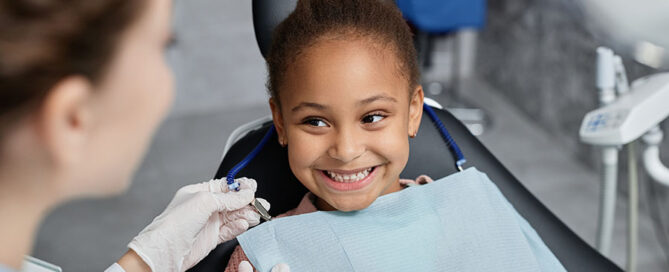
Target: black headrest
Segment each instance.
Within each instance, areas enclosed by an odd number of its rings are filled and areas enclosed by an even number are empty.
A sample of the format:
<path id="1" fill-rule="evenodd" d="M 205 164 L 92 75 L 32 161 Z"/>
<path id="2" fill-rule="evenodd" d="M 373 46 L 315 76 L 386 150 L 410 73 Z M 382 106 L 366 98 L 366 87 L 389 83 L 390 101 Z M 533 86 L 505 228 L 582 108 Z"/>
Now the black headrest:
<path id="1" fill-rule="evenodd" d="M 266 59 L 266 57 L 271 45 L 272 34 L 275 27 L 287 17 L 295 8 L 297 0 L 253 0 L 252 7 L 254 26 L 256 38 L 261 53 Z"/>

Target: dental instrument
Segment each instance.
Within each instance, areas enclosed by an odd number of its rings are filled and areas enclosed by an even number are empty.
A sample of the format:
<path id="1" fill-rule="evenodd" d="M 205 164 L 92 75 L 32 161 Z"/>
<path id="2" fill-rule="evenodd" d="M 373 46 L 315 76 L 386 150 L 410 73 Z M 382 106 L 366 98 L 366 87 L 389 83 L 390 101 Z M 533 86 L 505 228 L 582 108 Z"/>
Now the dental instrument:
<path id="1" fill-rule="evenodd" d="M 463 171 L 462 165 L 466 164 L 466 159 L 458 146 L 450 135 L 450 134 L 436 114 L 428 104 L 424 103 L 423 108 L 424 110 L 432 120 L 436 128 L 437 128 L 452 154 L 458 171 Z"/>
<path id="2" fill-rule="evenodd" d="M 257 210 L 263 220 L 264 219 L 265 221 L 269 221 L 273 218 L 272 217 L 261 203 L 255 197 L 251 203 L 252 206 Z"/>
<path id="3" fill-rule="evenodd" d="M 608 257 L 613 229 L 613 224 L 615 216 L 615 210 L 617 179 L 618 157 L 618 148 L 615 146 L 602 147 L 601 154 L 601 180 L 600 180 L 602 191 L 599 204 L 600 210 L 598 218 L 598 227 L 596 245 L 597 249 L 604 255 Z M 619 60 L 610 49 L 601 46 L 597 50 L 597 72 L 596 85 L 598 90 L 599 106 L 605 106 L 615 101 L 616 97 L 615 89 L 624 89 L 622 88 L 616 88 L 617 83 L 622 83 L 624 80 L 616 80 L 617 76 L 624 73 L 617 73 L 615 69 L 619 68 L 617 60 Z M 622 66 L 622 61 L 619 65 Z"/>
<path id="4" fill-rule="evenodd" d="M 635 147 L 635 142 L 627 143 L 628 165 L 628 203 L 629 207 L 628 218 L 628 243 L 627 258 L 626 271 L 631 272 L 636 271 L 638 244 L 638 182 L 637 167 Z"/>
<path id="5" fill-rule="evenodd" d="M 636 80 L 632 85 L 630 93 L 621 97 L 614 102 L 587 113 L 580 127 L 580 137 L 583 142 L 595 145 L 608 146 L 616 146 L 628 143 L 639 138 L 669 116 L 669 107 L 667 103 L 669 99 L 669 73 L 660 73 Z"/>
<path id="6" fill-rule="evenodd" d="M 608 255 L 611 241 L 615 208 L 618 149 L 625 144 L 628 150 L 629 180 L 629 201 L 627 265 L 627 271 L 636 271 L 638 208 L 638 180 L 636 166 L 636 154 L 634 150 L 634 142 L 641 137 L 647 146 L 643 156 L 645 169 L 655 181 L 669 185 L 669 170 L 659 160 L 658 146 L 663 136 L 658 124 L 669 117 L 669 108 L 666 104 L 669 99 L 669 73 L 659 73 L 633 81 L 631 88 L 627 83 L 627 77 L 621 58 L 607 48 L 599 47 L 597 51 L 597 85 L 599 92 L 600 108 L 587 113 L 584 118 L 579 131 L 581 142 L 602 146 L 602 194 L 600 200 L 600 209 L 597 242 L 597 248 L 603 255 Z"/>
<path id="7" fill-rule="evenodd" d="M 260 151 L 265 145 L 274 132 L 275 130 L 273 124 L 255 148 L 241 161 L 230 170 L 226 176 L 227 184 L 230 191 L 239 191 L 239 183 L 234 180 L 236 174 L 240 171 L 254 158 L 255 158 Z"/>
<path id="8" fill-rule="evenodd" d="M 250 122 L 239 127 L 234 130 L 230 135 L 226 141 L 223 152 L 221 156 L 221 160 L 222 160 L 235 142 L 236 142 L 244 136 L 245 136 L 248 131 L 261 126 L 263 124 L 272 120 L 272 115 L 267 115 L 263 117 Z"/>
<path id="9" fill-rule="evenodd" d="M 275 130 L 273 124 L 256 147 L 241 161 L 231 169 L 228 173 L 226 177 L 227 186 L 230 191 L 239 191 L 240 184 L 235 179 L 236 174 L 240 171 L 260 152 L 274 132 Z M 271 220 L 272 218 L 262 204 L 255 197 L 250 203 L 261 216 L 261 218 L 267 221 Z"/>
<path id="10" fill-rule="evenodd" d="M 642 138 L 642 140 L 646 147 L 643 153 L 643 159 L 644 167 L 650 176 L 659 183 L 665 186 L 669 186 L 669 169 L 661 162 L 659 152 L 659 145 L 663 139 L 663 132 L 659 126 L 655 126 L 646 133 Z"/>

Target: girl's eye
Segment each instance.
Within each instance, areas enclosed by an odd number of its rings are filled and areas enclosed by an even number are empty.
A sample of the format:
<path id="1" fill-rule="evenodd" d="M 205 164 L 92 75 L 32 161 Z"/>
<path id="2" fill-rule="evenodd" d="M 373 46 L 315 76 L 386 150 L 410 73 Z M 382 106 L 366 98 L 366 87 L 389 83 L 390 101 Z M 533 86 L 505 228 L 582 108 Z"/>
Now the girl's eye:
<path id="1" fill-rule="evenodd" d="M 375 123 L 380 121 L 384 119 L 385 117 L 384 115 L 378 114 L 371 114 L 362 118 L 362 122 L 365 123 Z"/>
<path id="2" fill-rule="evenodd" d="M 309 119 L 304 121 L 305 124 L 316 127 L 327 127 L 328 125 L 323 120 L 319 119 Z"/>

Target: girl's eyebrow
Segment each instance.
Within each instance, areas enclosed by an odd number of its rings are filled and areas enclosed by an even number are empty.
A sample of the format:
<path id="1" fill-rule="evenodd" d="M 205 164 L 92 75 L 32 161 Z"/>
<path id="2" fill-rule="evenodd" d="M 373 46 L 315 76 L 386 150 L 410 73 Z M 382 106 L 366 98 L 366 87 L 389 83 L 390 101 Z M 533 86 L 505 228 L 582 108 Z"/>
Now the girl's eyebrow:
<path id="1" fill-rule="evenodd" d="M 387 101 L 396 103 L 398 101 L 394 98 L 389 96 L 383 95 L 376 95 L 362 100 L 359 102 L 357 103 L 360 105 L 364 105 L 369 104 L 378 100 L 385 100 Z"/>
<path id="2" fill-rule="evenodd" d="M 313 108 L 317 110 L 321 110 L 322 111 L 327 109 L 328 108 L 327 106 L 312 102 L 303 102 L 290 110 L 293 112 L 295 112 L 301 110 L 305 108 Z"/>
<path id="3" fill-rule="evenodd" d="M 305 108 L 312 108 L 318 110 L 323 111 L 328 109 L 328 106 L 327 106 L 313 102 L 301 102 L 300 104 L 291 109 L 292 112 L 296 112 L 301 110 Z M 358 105 L 366 105 L 379 100 L 385 100 L 387 101 L 396 103 L 398 101 L 394 98 L 389 96 L 383 95 L 374 95 L 374 96 L 364 99 L 358 102 Z"/>

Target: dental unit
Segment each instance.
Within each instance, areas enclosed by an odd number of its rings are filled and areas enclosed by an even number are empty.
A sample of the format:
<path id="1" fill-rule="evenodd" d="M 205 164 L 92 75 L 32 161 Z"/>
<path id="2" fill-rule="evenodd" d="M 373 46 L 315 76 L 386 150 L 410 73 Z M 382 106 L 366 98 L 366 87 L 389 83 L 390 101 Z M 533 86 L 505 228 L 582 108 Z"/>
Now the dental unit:
<path id="1" fill-rule="evenodd" d="M 609 256 L 615 211 L 618 164 L 618 150 L 624 145 L 628 149 L 629 181 L 629 199 L 627 271 L 636 271 L 636 254 L 638 239 L 638 181 L 636 164 L 635 142 L 640 138 L 646 146 L 642 156 L 644 169 L 654 181 L 669 186 L 669 168 L 663 165 L 659 157 L 659 145 L 664 136 L 658 124 L 669 117 L 669 73 L 659 73 L 638 79 L 629 86 L 625 70 L 620 57 L 607 48 L 601 47 L 597 50 L 597 84 L 600 106 L 601 107 L 586 114 L 581 124 L 579 134 L 582 142 L 601 147 L 602 170 L 600 174 L 602 187 L 597 235 L 597 249 L 604 255 Z"/>

